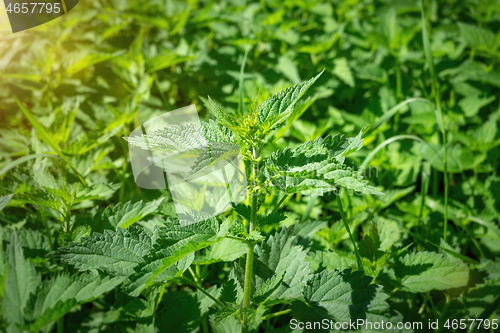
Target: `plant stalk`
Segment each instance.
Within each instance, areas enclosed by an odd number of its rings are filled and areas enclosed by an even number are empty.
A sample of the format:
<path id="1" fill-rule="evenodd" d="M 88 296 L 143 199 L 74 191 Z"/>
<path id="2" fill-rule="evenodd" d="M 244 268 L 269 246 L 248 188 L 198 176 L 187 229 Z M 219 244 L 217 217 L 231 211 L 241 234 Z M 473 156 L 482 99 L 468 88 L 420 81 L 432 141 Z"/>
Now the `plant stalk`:
<path id="1" fill-rule="evenodd" d="M 424 51 L 428 65 L 432 83 L 433 92 L 437 109 L 436 117 L 440 131 L 441 131 L 444 151 L 443 161 L 444 169 L 444 173 L 443 177 L 444 183 L 444 215 L 443 238 L 446 243 L 447 237 L 448 209 L 448 201 L 449 183 L 448 178 L 447 155 L 446 127 L 443 120 L 443 114 L 439 90 L 439 85 L 434 67 L 432 52 L 430 45 L 429 35 L 427 31 L 423 0 L 421 2 L 422 32 Z"/>
<path id="2" fill-rule="evenodd" d="M 202 286 L 195 282 L 184 276 L 180 276 L 180 279 L 185 282 L 194 287 L 211 299 L 217 304 L 221 307 L 225 307 L 225 305 L 223 302 L 216 298 L 203 288 Z"/>
<path id="3" fill-rule="evenodd" d="M 269 314 L 262 317 L 262 319 L 263 321 L 269 319 L 274 318 L 278 316 L 286 314 L 292 311 L 291 309 L 287 309 L 285 310 Z"/>
<path id="4" fill-rule="evenodd" d="M 251 292 L 252 288 L 253 268 L 254 251 L 255 243 L 250 241 L 248 244 L 248 249 L 246 259 L 245 272 L 244 287 L 243 304 L 243 308 L 247 308 L 250 307 Z M 249 235 L 253 230 L 254 226 L 256 222 L 257 216 L 258 194 L 256 190 L 257 184 L 258 171 L 259 167 L 257 162 L 253 161 L 252 164 L 252 182 L 251 205 L 251 216 L 249 226 Z M 253 156 L 255 160 L 258 158 L 258 153 L 256 147 L 253 147 Z"/>
<path id="5" fill-rule="evenodd" d="M 349 227 L 347 219 L 344 212 L 340 196 L 340 194 L 338 194 L 337 196 L 336 194 L 338 206 L 341 217 L 347 232 L 353 244 L 357 261 L 358 266 L 358 270 L 364 271 L 364 270 L 360 255 L 357 248 L 356 244 Z"/>

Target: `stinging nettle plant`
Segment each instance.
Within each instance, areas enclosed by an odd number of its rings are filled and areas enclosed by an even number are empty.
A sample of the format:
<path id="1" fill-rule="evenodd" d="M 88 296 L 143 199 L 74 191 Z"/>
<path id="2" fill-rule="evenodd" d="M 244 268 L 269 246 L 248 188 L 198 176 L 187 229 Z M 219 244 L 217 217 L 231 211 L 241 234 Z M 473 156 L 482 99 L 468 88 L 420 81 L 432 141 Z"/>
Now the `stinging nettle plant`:
<path id="1" fill-rule="evenodd" d="M 72 265 L 81 271 L 97 272 L 105 278 L 123 284 L 122 293 L 128 297 L 145 297 L 151 304 L 159 304 L 167 283 L 187 284 L 197 289 L 198 300 L 203 306 L 199 318 L 190 323 L 194 328 L 202 324 L 202 318 L 208 316 L 213 331 L 256 331 L 264 322 L 289 313 L 295 318 L 306 320 L 327 318 L 338 322 L 355 318 L 380 318 L 387 314 L 388 306 L 380 286 L 371 283 L 371 278 L 364 275 L 362 263 L 352 236 L 338 194 L 337 201 L 342 220 L 354 246 L 359 271 L 312 271 L 306 258 L 307 252 L 291 228 L 284 228 L 266 237 L 262 228 L 269 225 L 278 226 L 286 217 L 279 207 L 292 194 L 320 194 L 342 188 L 350 188 L 360 193 L 377 195 L 382 194 L 351 168 L 344 165 L 345 157 L 362 147 L 361 133 L 352 139 L 342 135 L 328 136 L 273 152 L 270 156 L 261 156 L 262 149 L 276 131 L 286 123 L 298 101 L 321 75 L 321 73 L 311 79 L 283 90 L 241 116 L 230 115 L 209 98 L 208 103 L 218 120 L 202 123 L 202 131 L 197 132 L 206 141 L 219 144 L 227 143 L 236 144 L 240 147 L 247 166 L 248 201 L 234 206 L 234 214 L 226 214 L 183 227 L 176 218 L 167 218 L 163 225 L 148 228 L 135 224 L 124 211 L 113 224 L 121 227 L 107 229 L 57 250 L 50 255 Z M 161 131 L 128 141 L 138 147 L 159 149 L 163 147 L 188 148 L 182 136 L 171 136 Z M 234 263 L 221 286 L 205 287 L 198 266 L 222 261 Z M 270 192 L 282 197 L 272 208 L 261 209 L 261 204 Z M 200 159 L 195 171 L 210 167 L 210 159 Z M 151 209 L 142 204 L 134 210 L 138 216 Z M 227 157 L 222 153 L 215 158 L 222 159 Z M 177 306 L 184 306 L 181 299 Z"/>

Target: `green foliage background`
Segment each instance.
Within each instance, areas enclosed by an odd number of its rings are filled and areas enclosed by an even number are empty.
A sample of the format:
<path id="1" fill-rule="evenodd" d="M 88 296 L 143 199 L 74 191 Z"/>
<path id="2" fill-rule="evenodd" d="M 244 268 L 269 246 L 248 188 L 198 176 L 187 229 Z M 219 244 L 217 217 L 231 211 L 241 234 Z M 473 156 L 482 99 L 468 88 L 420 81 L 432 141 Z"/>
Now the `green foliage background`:
<path id="1" fill-rule="evenodd" d="M 325 70 L 262 152 L 263 156 L 329 134 L 356 136 L 363 127 L 364 147 L 347 158 L 347 166 L 366 166 L 366 177 L 384 196 L 342 194 L 347 217 L 371 284 L 358 275 L 353 245 L 343 225 L 334 194 L 288 196 L 282 204 L 287 217 L 272 217 L 262 229 L 263 236 L 273 235 L 258 246 L 264 254 L 267 245 L 282 244 L 280 261 L 300 257 L 312 278 L 303 281 L 304 291 L 293 300 L 275 301 L 261 295 L 252 318 L 265 331 L 287 332 L 290 319 L 310 320 L 336 315 L 338 320 L 356 316 L 352 312 L 345 314 L 315 292 L 318 285 L 336 286 L 360 280 L 369 294 L 381 291 L 369 304 L 383 308 L 383 316 L 398 321 L 419 321 L 470 318 L 499 319 L 500 289 L 499 165 L 500 1 L 423 1 L 437 84 L 433 86 L 433 77 L 424 50 L 420 2 L 414 1 L 235 1 L 82 1 L 70 13 L 43 26 L 15 34 L 7 32 L 0 36 L 0 291 L 3 301 L 1 328 L 10 330 L 109 331 L 219 331 L 242 330 L 235 321 L 214 311 L 214 300 L 196 288 L 226 301 L 237 300 L 237 273 L 246 251 L 235 239 L 217 243 L 225 224 L 213 226 L 185 240 L 197 254 L 162 276 L 164 282 L 149 286 L 137 298 L 123 292 L 125 279 L 142 259 L 127 266 L 124 262 L 78 266 L 78 258 L 60 260 L 47 254 L 89 236 L 148 240 L 141 249 L 144 256 L 154 247 L 157 238 L 169 237 L 175 228 L 158 235 L 152 230 L 176 214 L 168 191 L 138 189 L 129 164 L 127 143 L 122 139 L 143 122 L 166 111 L 195 103 L 203 119 L 215 119 L 207 99 L 208 95 L 228 113 L 246 113 L 256 100 L 261 103 L 282 89 L 308 79 Z M 449 197 L 445 204 L 443 139 L 435 104 L 441 103 L 446 144 Z M 261 212 L 270 213 L 282 196 L 270 193 L 261 204 Z M 189 285 L 183 272 L 199 286 Z M 267 281 L 270 291 L 280 283 Z M 62 290 L 76 291 L 64 299 Z M 185 271 L 193 259 L 191 274 Z M 135 224 L 124 232 L 119 228 Z"/>

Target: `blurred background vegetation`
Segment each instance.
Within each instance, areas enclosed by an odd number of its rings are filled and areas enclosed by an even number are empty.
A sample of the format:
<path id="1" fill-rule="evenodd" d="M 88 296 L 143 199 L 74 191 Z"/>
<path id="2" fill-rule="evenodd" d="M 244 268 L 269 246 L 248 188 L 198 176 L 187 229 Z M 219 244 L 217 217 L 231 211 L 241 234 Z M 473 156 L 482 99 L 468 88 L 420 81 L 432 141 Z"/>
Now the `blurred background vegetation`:
<path id="1" fill-rule="evenodd" d="M 60 235 L 65 225 L 83 226 L 89 218 L 111 203 L 168 197 L 159 208 L 163 215 L 175 214 L 168 192 L 137 189 L 128 161 L 128 148 L 122 137 L 153 116 L 194 103 L 203 119 L 214 117 L 204 104 L 208 95 L 230 112 L 250 108 L 255 99 L 262 101 L 282 89 L 326 70 L 294 112 L 295 122 L 282 129 L 283 136 L 270 145 L 268 152 L 328 134 L 344 133 L 351 137 L 367 126 L 364 149 L 353 155 L 352 164 L 376 167 L 369 179 L 387 194 L 383 198 L 352 196 L 348 204 L 348 216 L 363 248 L 363 235 L 369 233 L 371 219 L 377 215 L 391 225 L 395 244 L 467 257 L 476 264 L 496 261 L 496 273 L 478 268 L 471 275 L 470 288 L 482 281 L 480 276 L 499 274 L 500 232 L 499 223 L 500 179 L 498 175 L 500 154 L 498 133 L 500 80 L 500 2 L 496 0 L 423 1 L 439 89 L 435 92 L 424 53 L 420 2 L 411 0 L 377 1 L 368 0 L 252 1 L 234 0 L 194 1 L 82 0 L 71 12 L 52 22 L 23 32 L 11 34 L 3 7 L 0 13 L 0 173 L 0 196 L 14 195 L 1 207 L 0 222 L 9 228 L 47 228 L 54 248 L 91 232 L 89 228 L 78 229 L 80 233 Z M 318 247 L 351 251 L 348 239 L 339 220 L 337 207 L 332 197 L 298 197 L 285 202 L 291 216 L 281 224 L 290 225 L 300 221 L 314 220 L 314 240 Z M 46 190 L 34 170 L 48 169 L 70 189 L 83 179 L 97 194 L 67 207 L 63 194 Z M 410 98 L 424 98 L 434 103 L 437 93 L 441 102 L 447 142 L 449 189 L 447 242 L 443 240 L 444 193 L 441 132 L 433 106 L 417 99 L 393 109 Z M 56 152 L 21 110 L 14 95 L 45 130 L 50 140 L 67 160 L 40 158 L 39 154 Z M 398 310 L 411 317 L 413 307 L 396 295 L 393 302 L 400 305 Z M 471 317 L 470 309 L 459 301 L 449 307 Z M 426 304 L 427 296 L 413 295 L 415 304 Z M 439 308 L 452 295 L 429 302 Z M 224 277 L 212 271 L 213 282 Z M 365 243 L 364 256 L 370 258 L 369 246 Z M 423 316 L 436 309 L 424 307 Z M 381 144 L 380 150 L 365 160 Z"/>

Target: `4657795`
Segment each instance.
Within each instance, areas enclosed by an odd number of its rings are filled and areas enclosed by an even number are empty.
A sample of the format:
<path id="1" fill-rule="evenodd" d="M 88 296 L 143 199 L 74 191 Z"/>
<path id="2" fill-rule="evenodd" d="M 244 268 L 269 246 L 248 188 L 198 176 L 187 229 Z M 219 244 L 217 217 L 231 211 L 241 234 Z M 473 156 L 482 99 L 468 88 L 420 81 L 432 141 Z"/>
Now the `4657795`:
<path id="1" fill-rule="evenodd" d="M 6 9 L 6 11 L 9 13 L 56 13 L 56 14 L 61 12 L 61 4 L 56 2 L 55 3 L 47 2 L 48 3 L 42 2 L 31 2 L 29 3 L 9 3 Z"/>

